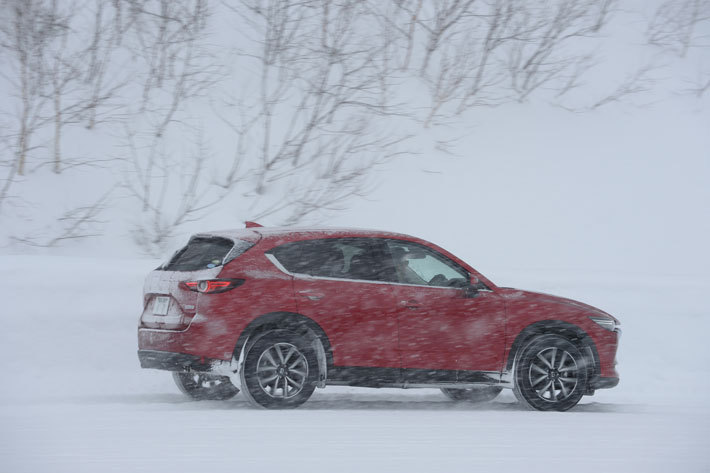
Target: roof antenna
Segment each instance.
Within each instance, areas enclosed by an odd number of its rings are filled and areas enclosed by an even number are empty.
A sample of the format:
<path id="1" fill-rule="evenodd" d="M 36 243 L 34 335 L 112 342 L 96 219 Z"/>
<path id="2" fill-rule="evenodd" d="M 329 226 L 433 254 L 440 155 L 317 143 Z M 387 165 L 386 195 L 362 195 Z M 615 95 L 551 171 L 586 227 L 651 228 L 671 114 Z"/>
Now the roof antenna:
<path id="1" fill-rule="evenodd" d="M 245 221 L 245 227 L 248 228 L 262 227 L 264 226 L 256 222 L 250 221 Z"/>

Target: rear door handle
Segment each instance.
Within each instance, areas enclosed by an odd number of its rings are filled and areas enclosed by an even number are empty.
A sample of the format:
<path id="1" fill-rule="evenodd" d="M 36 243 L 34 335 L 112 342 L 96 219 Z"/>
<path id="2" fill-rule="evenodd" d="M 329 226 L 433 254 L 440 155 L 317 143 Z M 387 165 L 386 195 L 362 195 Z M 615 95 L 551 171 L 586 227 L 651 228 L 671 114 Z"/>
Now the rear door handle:
<path id="1" fill-rule="evenodd" d="M 400 305 L 409 309 L 417 309 L 421 307 L 421 305 L 418 301 L 414 300 L 402 300 L 401 302 L 400 300 Z"/>

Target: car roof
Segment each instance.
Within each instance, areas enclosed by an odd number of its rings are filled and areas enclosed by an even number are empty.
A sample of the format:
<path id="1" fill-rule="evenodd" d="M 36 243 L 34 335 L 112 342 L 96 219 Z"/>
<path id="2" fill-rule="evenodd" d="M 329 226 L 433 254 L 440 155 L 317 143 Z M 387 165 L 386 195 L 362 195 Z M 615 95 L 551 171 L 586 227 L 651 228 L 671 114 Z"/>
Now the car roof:
<path id="1" fill-rule="evenodd" d="M 404 234 L 368 229 L 348 228 L 326 227 L 253 227 L 246 229 L 233 229 L 205 232 L 197 234 L 201 236 L 219 236 L 234 239 L 242 239 L 250 241 L 254 241 L 263 238 L 267 239 L 290 240 L 299 240 L 323 238 L 352 237 L 367 237 L 390 238 L 413 240 L 419 240 L 411 236 Z"/>

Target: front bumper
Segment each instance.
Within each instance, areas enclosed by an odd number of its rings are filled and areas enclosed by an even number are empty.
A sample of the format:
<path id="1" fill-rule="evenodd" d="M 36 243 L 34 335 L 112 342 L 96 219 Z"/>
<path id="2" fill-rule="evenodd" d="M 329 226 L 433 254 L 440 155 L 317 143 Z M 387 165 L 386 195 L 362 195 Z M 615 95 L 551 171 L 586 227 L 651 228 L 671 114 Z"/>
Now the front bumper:
<path id="1" fill-rule="evenodd" d="M 219 362 L 219 360 L 180 353 L 152 350 L 138 350 L 138 357 L 142 368 L 156 369 L 172 371 L 186 371 L 209 372 L 213 370 L 213 366 Z"/>

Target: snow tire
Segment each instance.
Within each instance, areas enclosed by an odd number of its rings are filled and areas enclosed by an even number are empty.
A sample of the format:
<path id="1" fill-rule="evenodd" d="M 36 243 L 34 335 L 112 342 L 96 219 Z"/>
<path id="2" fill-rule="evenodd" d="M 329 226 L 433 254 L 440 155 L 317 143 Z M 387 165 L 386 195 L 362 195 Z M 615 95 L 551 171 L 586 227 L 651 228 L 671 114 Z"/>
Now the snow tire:
<path id="1" fill-rule="evenodd" d="M 252 405 L 270 409 L 285 409 L 298 407 L 310 398 L 315 389 L 319 375 L 319 370 L 317 356 L 307 338 L 287 330 L 275 330 L 265 334 L 256 340 L 245 352 L 243 364 L 240 374 L 242 386 L 245 396 Z"/>
<path id="2" fill-rule="evenodd" d="M 173 378 L 180 391 L 192 398 L 196 400 L 227 400 L 239 393 L 239 389 L 231 383 L 228 377 L 212 375 L 207 373 L 187 372 L 173 372 Z"/>
<path id="3" fill-rule="evenodd" d="M 581 352 L 575 345 L 565 338 L 559 335 L 550 334 L 538 336 L 525 345 L 516 359 L 514 371 L 514 393 L 516 397 L 523 405 L 536 410 L 547 411 L 565 411 L 573 407 L 580 401 L 587 389 L 587 369 L 586 362 Z"/>

